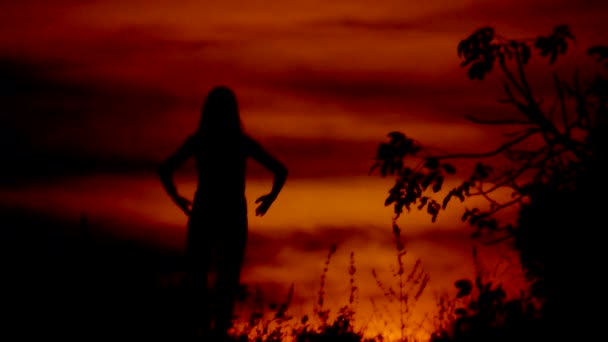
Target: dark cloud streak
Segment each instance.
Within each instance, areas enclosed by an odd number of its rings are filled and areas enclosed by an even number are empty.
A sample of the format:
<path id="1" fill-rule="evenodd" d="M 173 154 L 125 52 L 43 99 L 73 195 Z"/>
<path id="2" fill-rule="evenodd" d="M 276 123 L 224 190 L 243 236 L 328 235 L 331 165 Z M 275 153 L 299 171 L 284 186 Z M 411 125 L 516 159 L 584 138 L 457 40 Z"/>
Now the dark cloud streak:
<path id="1" fill-rule="evenodd" d="M 145 114 L 145 120 L 163 118 L 162 114 L 178 106 L 179 100 L 172 95 L 152 89 L 145 89 L 118 84 L 113 85 L 92 81 L 75 81 L 63 77 L 56 71 L 62 68 L 53 64 L 34 63 L 22 60 L 2 59 L 0 63 L 0 110 L 2 114 L 0 129 L 0 152 L 3 156 L 2 183 L 10 183 L 21 178 L 49 178 L 77 173 L 97 172 L 121 168 L 143 167 L 150 163 L 145 157 L 132 153 L 125 154 L 121 143 L 129 138 L 116 135 L 126 131 L 110 129 L 126 125 L 131 126 L 134 134 L 138 133 L 138 126 Z"/>

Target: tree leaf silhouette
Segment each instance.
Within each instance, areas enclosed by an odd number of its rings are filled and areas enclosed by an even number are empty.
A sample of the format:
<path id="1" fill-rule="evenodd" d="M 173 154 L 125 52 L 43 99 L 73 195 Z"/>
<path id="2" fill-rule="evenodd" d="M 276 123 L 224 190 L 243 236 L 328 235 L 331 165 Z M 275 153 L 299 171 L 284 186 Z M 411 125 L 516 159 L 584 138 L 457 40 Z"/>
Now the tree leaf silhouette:
<path id="1" fill-rule="evenodd" d="M 433 192 L 437 193 L 438 192 L 441 190 L 444 180 L 444 177 L 442 176 L 438 176 L 435 182 L 435 183 L 432 188 Z"/>
<path id="2" fill-rule="evenodd" d="M 597 59 L 596 60 L 596 61 L 601 63 L 602 61 L 606 60 L 605 67 L 608 68 L 608 46 L 604 46 L 596 45 L 588 49 L 587 53 L 591 56 Z"/>
<path id="3" fill-rule="evenodd" d="M 457 308 L 456 310 L 455 308 L 454 314 L 458 316 L 465 316 L 467 314 L 467 310 L 463 308 Z"/>
<path id="4" fill-rule="evenodd" d="M 461 298 L 468 295 L 472 292 L 473 286 L 472 282 L 470 280 L 466 279 L 460 279 L 454 283 L 455 287 L 459 290 L 457 294 L 457 298 Z"/>
<path id="5" fill-rule="evenodd" d="M 385 160 L 391 157 L 392 155 L 392 149 L 390 145 L 386 143 L 383 143 L 379 145 L 377 152 L 377 158 L 381 160 Z"/>
<path id="6" fill-rule="evenodd" d="M 520 44 L 522 61 L 523 64 L 527 64 L 530 59 L 531 55 L 531 51 L 530 47 L 526 44 Z"/>
<path id="7" fill-rule="evenodd" d="M 435 158 L 430 158 L 428 159 L 427 159 L 424 165 L 426 167 L 429 169 L 433 170 L 438 168 L 440 164 L 439 165 L 439 160 Z"/>
<path id="8" fill-rule="evenodd" d="M 454 175 L 456 173 L 456 169 L 453 165 L 446 163 L 445 163 L 441 165 L 445 172 L 451 175 Z"/>
<path id="9" fill-rule="evenodd" d="M 544 57 L 550 55 L 550 64 L 553 64 L 557 60 L 558 55 L 563 54 L 567 51 L 568 46 L 567 39 L 575 41 L 575 37 L 571 33 L 568 25 L 559 25 L 554 28 L 553 33 L 548 36 L 538 36 L 534 42 L 534 47 L 540 51 L 540 55 Z"/>
<path id="10" fill-rule="evenodd" d="M 453 192 L 450 192 L 444 199 L 442 205 L 442 209 L 446 210 L 447 205 L 452 197 L 453 196 Z"/>
<path id="11" fill-rule="evenodd" d="M 430 198 L 425 196 L 420 199 L 421 204 L 418 207 L 419 210 L 422 210 L 427 203 L 429 199 Z"/>

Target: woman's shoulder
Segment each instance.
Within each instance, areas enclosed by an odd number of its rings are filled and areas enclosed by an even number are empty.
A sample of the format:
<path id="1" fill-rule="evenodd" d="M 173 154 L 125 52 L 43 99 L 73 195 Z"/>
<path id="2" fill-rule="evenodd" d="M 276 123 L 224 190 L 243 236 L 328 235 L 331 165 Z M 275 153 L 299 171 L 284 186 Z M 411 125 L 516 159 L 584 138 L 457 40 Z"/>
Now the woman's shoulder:
<path id="1" fill-rule="evenodd" d="M 240 136 L 241 142 L 245 143 L 249 143 L 254 142 L 254 139 L 248 134 L 244 132 L 242 132 Z"/>
<path id="2" fill-rule="evenodd" d="M 186 137 L 184 144 L 187 146 L 194 147 L 200 146 L 202 142 L 203 139 L 202 138 L 200 132 L 194 132 Z"/>

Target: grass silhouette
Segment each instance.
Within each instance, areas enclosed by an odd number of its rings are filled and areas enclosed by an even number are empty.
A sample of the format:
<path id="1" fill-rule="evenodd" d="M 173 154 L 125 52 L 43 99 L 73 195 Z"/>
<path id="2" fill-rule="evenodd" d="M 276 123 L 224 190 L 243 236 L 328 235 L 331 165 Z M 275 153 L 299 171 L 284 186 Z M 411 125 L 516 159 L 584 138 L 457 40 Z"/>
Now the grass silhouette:
<path id="1" fill-rule="evenodd" d="M 348 272 L 349 280 L 349 292 L 348 301 L 338 309 L 332 320 L 331 309 L 326 307 L 326 295 L 327 277 L 332 259 L 338 248 L 335 244 L 330 247 L 322 269 L 317 297 L 312 314 L 296 318 L 289 314 L 289 309 L 294 293 L 294 284 L 290 287 L 285 301 L 281 304 L 264 304 L 262 292 L 258 287 L 255 291 L 252 311 L 246 323 L 235 324 L 236 328 L 231 331 L 231 337 L 235 341 L 249 341 L 260 342 L 283 341 L 312 342 L 339 341 L 368 342 L 389 340 L 385 333 L 370 337 L 366 335 L 366 326 L 357 328 L 355 324 L 356 304 L 359 290 L 354 277 L 357 272 L 354 252 L 350 252 Z M 410 270 L 406 270 L 404 259 L 406 252 L 399 227 L 394 222 L 393 233 L 396 253 L 395 264 L 389 282 L 384 281 L 374 268 L 371 275 L 384 296 L 383 312 L 388 313 L 392 311 L 390 306 L 396 306 L 397 317 L 383 317 L 376 308 L 373 313 L 379 320 L 385 320 L 385 327 L 389 326 L 387 320 L 398 321 L 399 341 L 416 341 L 415 334 L 423 322 L 413 322 L 412 317 L 415 305 L 426 288 L 430 279 L 429 275 L 423 270 L 421 260 L 417 259 Z M 371 298 L 374 309 L 378 304 Z"/>

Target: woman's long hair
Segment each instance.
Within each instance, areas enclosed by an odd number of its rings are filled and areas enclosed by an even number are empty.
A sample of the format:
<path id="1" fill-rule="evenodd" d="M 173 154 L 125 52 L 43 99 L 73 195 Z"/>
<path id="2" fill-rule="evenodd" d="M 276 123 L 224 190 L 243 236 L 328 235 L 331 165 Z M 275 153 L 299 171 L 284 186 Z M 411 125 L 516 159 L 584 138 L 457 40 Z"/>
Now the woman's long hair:
<path id="1" fill-rule="evenodd" d="M 209 143 L 215 145 L 215 143 L 226 143 L 231 140 L 240 137 L 242 129 L 238 106 L 235 94 L 230 88 L 223 86 L 216 86 L 208 94 L 201 111 L 201 116 L 199 130 L 203 138 Z"/>

